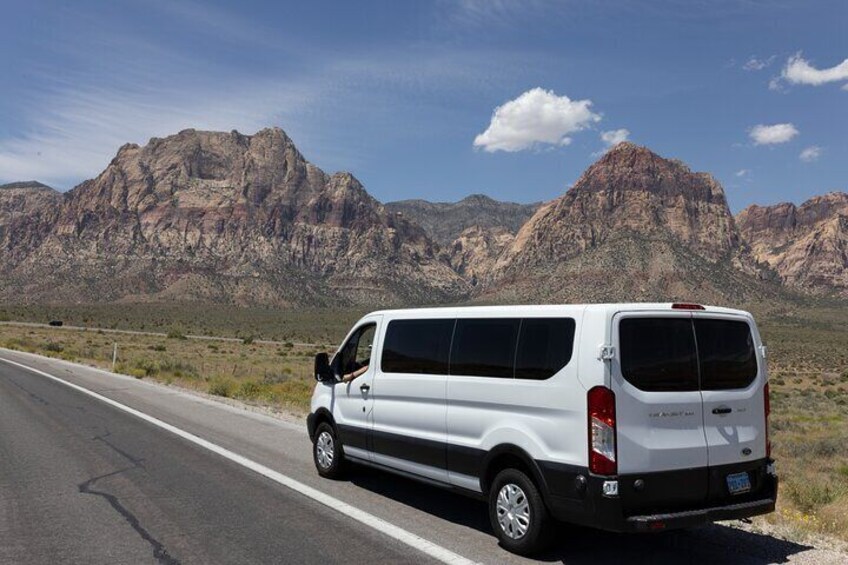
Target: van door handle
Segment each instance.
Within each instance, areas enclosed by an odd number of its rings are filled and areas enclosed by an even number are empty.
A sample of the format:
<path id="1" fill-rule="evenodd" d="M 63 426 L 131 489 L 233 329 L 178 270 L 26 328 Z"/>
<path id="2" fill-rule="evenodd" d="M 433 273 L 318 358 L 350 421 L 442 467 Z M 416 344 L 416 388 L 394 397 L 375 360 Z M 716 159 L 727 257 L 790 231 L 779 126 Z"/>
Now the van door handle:
<path id="1" fill-rule="evenodd" d="M 363 393 L 367 393 L 370 389 L 371 387 L 367 383 L 363 383 L 359 388 Z"/>
<path id="2" fill-rule="evenodd" d="M 717 408 L 714 408 L 712 411 L 713 414 L 718 415 L 723 415 L 728 414 L 732 412 L 732 409 L 729 407 L 721 407 Z"/>

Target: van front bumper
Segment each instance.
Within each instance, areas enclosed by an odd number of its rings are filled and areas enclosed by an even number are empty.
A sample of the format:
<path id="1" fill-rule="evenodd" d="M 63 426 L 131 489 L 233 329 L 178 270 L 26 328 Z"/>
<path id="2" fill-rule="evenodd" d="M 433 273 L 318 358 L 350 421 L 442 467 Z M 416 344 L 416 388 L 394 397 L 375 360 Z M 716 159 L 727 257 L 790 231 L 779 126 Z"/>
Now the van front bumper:
<path id="1" fill-rule="evenodd" d="M 712 522 L 747 518 L 775 511 L 778 488 L 778 480 L 771 461 L 762 460 L 708 469 L 696 469 L 626 476 L 603 477 L 585 474 L 586 481 L 577 480 L 583 487 L 567 493 L 558 490 L 544 471 L 547 494 L 547 505 L 553 516 L 560 520 L 615 532 L 653 532 L 671 529 L 692 527 Z M 730 495 L 721 482 L 728 472 L 748 471 L 752 484 L 752 491 L 741 495 Z M 707 471 L 713 478 L 707 495 L 693 493 L 691 478 L 700 476 Z M 604 495 L 603 483 L 615 480 L 619 495 L 611 496 Z M 640 490 L 632 487 L 639 480 L 645 485 Z"/>

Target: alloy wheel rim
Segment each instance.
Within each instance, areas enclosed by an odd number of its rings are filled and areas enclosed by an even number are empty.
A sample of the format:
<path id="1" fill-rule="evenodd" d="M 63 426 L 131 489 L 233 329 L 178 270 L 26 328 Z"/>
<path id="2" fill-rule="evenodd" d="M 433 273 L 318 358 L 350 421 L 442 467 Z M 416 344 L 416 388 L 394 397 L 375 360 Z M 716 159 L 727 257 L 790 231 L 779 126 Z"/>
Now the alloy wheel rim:
<path id="1" fill-rule="evenodd" d="M 334 443 L 332 435 L 329 432 L 325 431 L 320 434 L 316 443 L 316 456 L 319 464 L 323 469 L 327 469 L 332 465 L 334 457 Z"/>
<path id="2" fill-rule="evenodd" d="M 520 539 L 526 534 L 530 526 L 530 511 L 529 502 L 523 490 L 517 485 L 510 483 L 503 486 L 499 491 L 496 504 L 497 517 L 500 527 L 507 536 L 512 539 Z"/>

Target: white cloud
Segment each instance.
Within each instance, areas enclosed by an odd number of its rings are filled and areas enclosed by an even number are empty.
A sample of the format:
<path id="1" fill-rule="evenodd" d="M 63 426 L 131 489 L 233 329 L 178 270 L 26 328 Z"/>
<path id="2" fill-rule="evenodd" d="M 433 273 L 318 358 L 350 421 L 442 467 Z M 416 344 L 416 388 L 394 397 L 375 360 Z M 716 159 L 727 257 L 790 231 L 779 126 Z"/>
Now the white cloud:
<path id="1" fill-rule="evenodd" d="M 553 92 L 537 87 L 522 94 L 518 97 L 495 108 L 488 128 L 482 133 L 476 136 L 473 145 L 482 148 L 488 152 L 502 151 L 513 152 L 524 150 L 543 144 L 564 146 L 570 144 L 572 140 L 569 135 L 588 128 L 593 124 L 601 120 L 601 116 L 591 110 L 592 102 L 588 100 L 579 100 L 573 101 L 566 96 L 558 96 Z"/>
<path id="2" fill-rule="evenodd" d="M 816 86 L 832 82 L 848 81 L 848 58 L 833 67 L 822 69 L 817 69 L 811 65 L 809 61 L 804 59 L 800 52 L 788 59 L 781 76 L 787 81 L 794 84 L 803 84 Z"/>
<path id="3" fill-rule="evenodd" d="M 737 171 L 733 174 L 737 177 L 745 177 L 749 175 L 751 171 L 749 170 L 751 169 L 741 169 Z"/>
<path id="4" fill-rule="evenodd" d="M 804 162 L 808 163 L 813 162 L 818 160 L 822 153 L 822 148 L 818 146 L 813 145 L 806 148 L 801 151 L 799 155 L 799 159 Z"/>
<path id="5" fill-rule="evenodd" d="M 751 56 L 742 66 L 743 70 L 750 71 L 759 71 L 771 65 L 774 60 L 776 56 L 772 56 L 765 59 L 759 59 L 755 56 Z"/>
<path id="6" fill-rule="evenodd" d="M 630 133 L 627 129 L 622 128 L 619 129 L 602 132 L 600 136 L 602 141 L 609 147 L 611 147 L 628 140 Z"/>
<path id="7" fill-rule="evenodd" d="M 762 145 L 779 144 L 787 142 L 799 134 L 797 128 L 791 123 L 779 123 L 781 124 L 766 125 L 760 124 L 755 126 L 750 130 L 749 134 L 755 145 Z"/>

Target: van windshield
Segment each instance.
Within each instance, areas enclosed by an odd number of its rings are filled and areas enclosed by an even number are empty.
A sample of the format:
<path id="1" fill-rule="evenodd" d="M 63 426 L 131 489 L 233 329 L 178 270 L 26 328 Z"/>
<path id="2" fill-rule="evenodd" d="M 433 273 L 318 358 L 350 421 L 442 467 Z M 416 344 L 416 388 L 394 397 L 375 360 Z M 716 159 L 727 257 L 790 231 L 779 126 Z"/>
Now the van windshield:
<path id="1" fill-rule="evenodd" d="M 619 325 L 622 375 L 629 383 L 643 391 L 660 392 L 739 389 L 748 387 L 756 378 L 757 364 L 750 328 L 745 321 L 700 318 L 696 319 L 667 317 L 649 318 L 624 318 Z"/>

